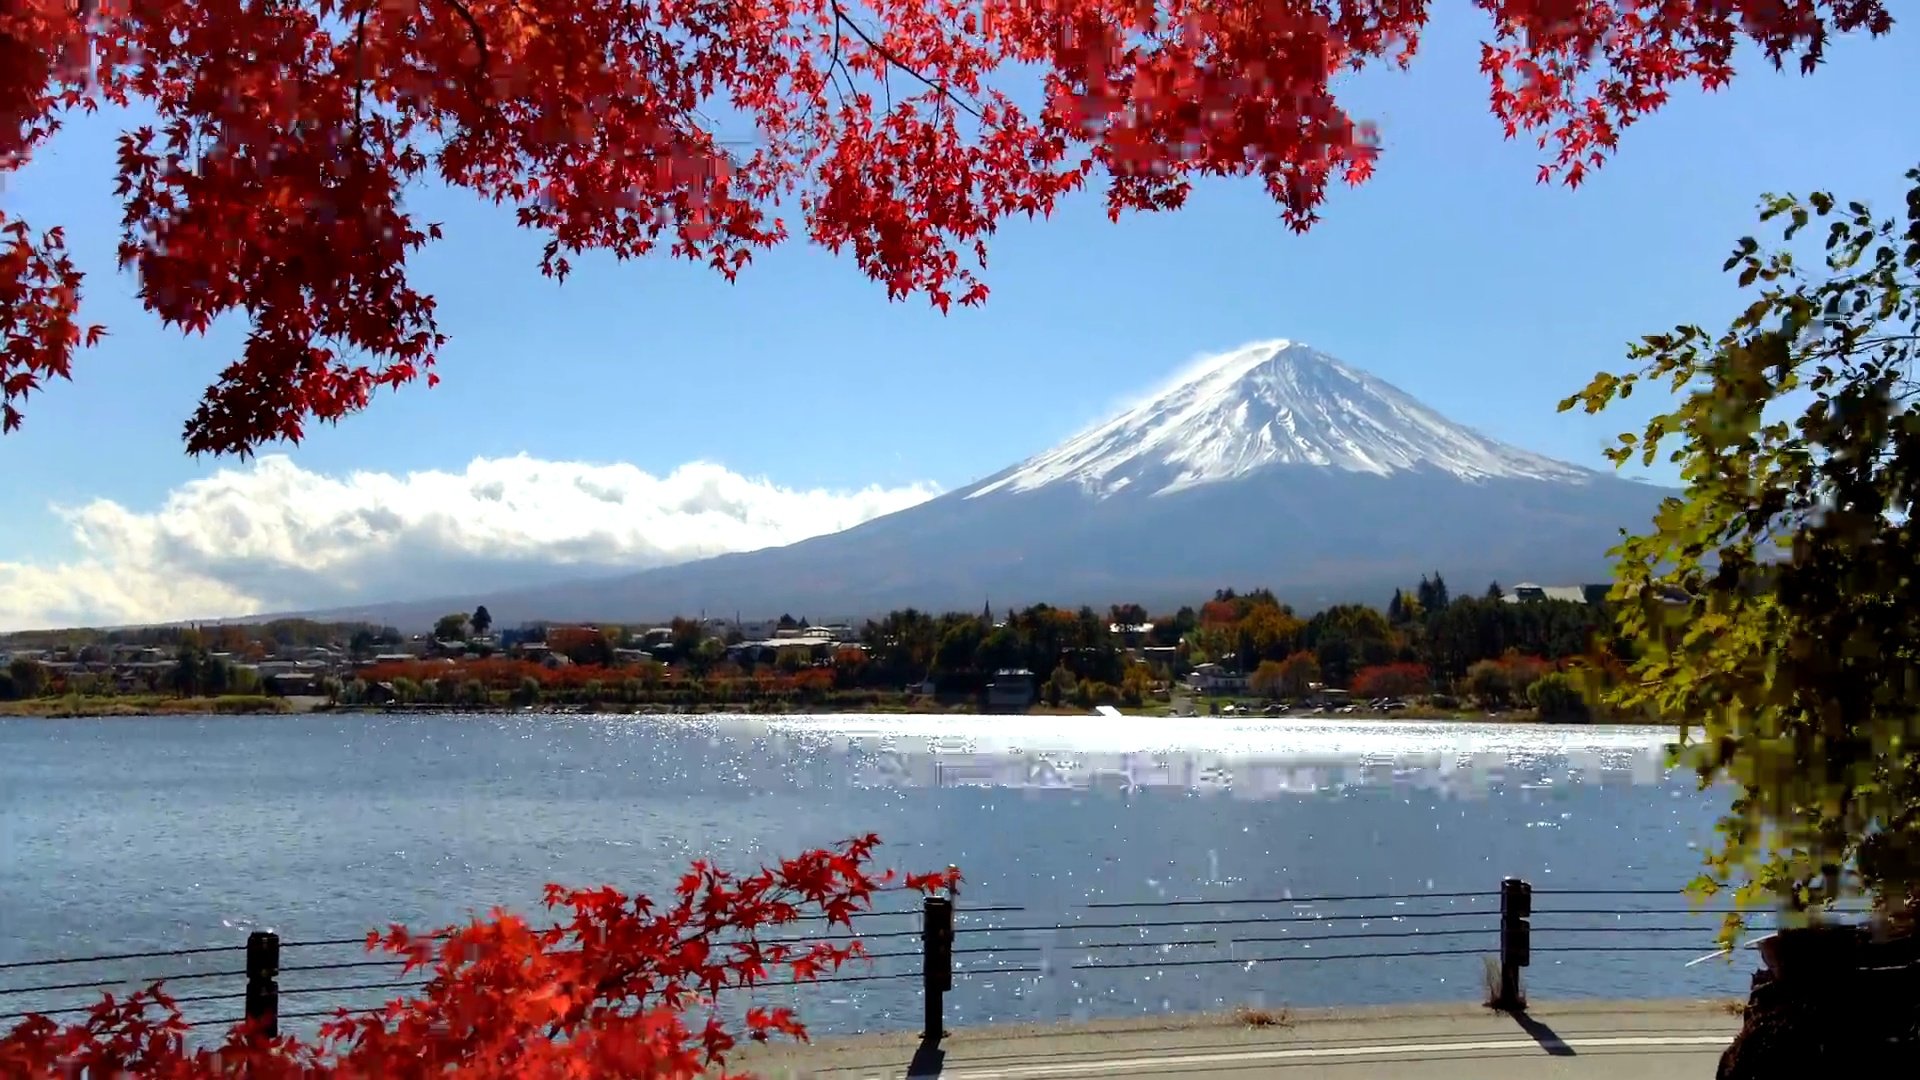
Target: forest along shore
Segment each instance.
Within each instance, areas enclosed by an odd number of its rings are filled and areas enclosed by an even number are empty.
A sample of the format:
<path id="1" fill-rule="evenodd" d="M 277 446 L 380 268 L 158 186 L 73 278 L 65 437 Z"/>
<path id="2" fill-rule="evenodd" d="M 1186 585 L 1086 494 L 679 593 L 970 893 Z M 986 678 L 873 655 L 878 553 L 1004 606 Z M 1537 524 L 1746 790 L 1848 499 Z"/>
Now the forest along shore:
<path id="1" fill-rule="evenodd" d="M 652 705 L 484 705 L 427 703 L 372 705 L 338 705 L 321 698 L 232 695 L 217 697 L 175 697 L 160 695 L 115 695 L 50 697 L 0 702 L 0 719 L 84 719 L 154 717 L 250 716 L 268 718 L 318 714 L 385 716 L 432 715 L 592 716 L 813 715 L 992 715 L 1087 716 L 1091 710 L 1040 705 L 1025 710 L 980 710 L 967 704 L 930 701 L 884 702 L 874 705 L 770 707 L 763 703 L 725 703 L 680 707 Z M 1258 709 L 1219 715 L 1180 713 L 1165 704 L 1137 708 L 1117 707 L 1122 716 L 1190 721 L 1207 719 L 1250 720 L 1284 723 L 1290 720 L 1341 720 L 1418 723 L 1563 723 L 1543 720 L 1536 710 L 1421 712 L 1358 710 L 1338 713 L 1303 710 L 1267 714 Z M 1644 726 L 1638 721 L 1595 718 L 1575 726 Z"/>
<path id="2" fill-rule="evenodd" d="M 908 609 L 862 623 L 674 618 L 664 625 L 618 626 L 529 623 L 496 631 L 487 608 L 442 616 L 431 633 L 407 635 L 392 627 L 295 619 L 115 630 L 57 630 L 0 634 L 0 713 L 58 716 L 300 711 L 299 699 L 321 699 L 333 706 L 434 706 L 450 711 L 520 710 L 796 713 L 1031 712 L 1082 716 L 1102 705 L 1145 716 L 1281 711 L 1366 715 L 1368 703 L 1401 702 L 1406 712 L 1479 721 L 1538 717 L 1569 722 L 1616 716 L 1607 695 L 1627 659 L 1613 653 L 1602 586 L 1489 588 L 1483 597 L 1452 598 L 1436 574 L 1409 593 L 1397 590 L 1385 610 L 1345 603 L 1302 618 L 1267 591 L 1218 590 L 1211 600 L 1154 617 L 1138 603 L 1069 610 L 1047 606 L 934 615 Z"/>

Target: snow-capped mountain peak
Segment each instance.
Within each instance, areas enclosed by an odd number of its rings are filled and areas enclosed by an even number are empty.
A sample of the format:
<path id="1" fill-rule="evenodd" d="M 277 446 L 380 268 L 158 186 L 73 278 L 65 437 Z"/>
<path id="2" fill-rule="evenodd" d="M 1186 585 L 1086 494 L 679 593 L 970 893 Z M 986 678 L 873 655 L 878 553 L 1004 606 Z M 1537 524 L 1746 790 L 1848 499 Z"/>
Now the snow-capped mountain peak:
<path id="1" fill-rule="evenodd" d="M 1470 482 L 1497 478 L 1587 483 L 1596 473 L 1515 448 L 1453 423 L 1391 385 L 1305 345 L 1285 340 L 1255 342 L 1202 361 L 1164 390 L 1144 402 L 993 478 L 965 496 L 970 499 L 996 492 L 1022 492 L 1063 483 L 1075 484 L 1102 498 L 1128 489 L 1161 494 L 1233 479 L 1275 466 L 1307 466 L 1381 475 L 1424 469 L 1438 470 Z"/>

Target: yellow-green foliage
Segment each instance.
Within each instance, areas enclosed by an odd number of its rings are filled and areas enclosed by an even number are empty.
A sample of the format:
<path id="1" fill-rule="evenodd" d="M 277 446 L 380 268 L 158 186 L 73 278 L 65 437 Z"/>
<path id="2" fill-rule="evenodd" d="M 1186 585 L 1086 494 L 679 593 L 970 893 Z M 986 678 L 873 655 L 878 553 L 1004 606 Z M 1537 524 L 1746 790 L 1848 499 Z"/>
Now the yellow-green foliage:
<path id="1" fill-rule="evenodd" d="M 1630 352 L 1640 370 L 1600 377 L 1560 407 L 1598 412 L 1643 383 L 1665 383 L 1678 402 L 1609 452 L 1616 464 L 1656 461 L 1664 448 L 1681 469 L 1685 493 L 1662 506 L 1649 532 L 1621 544 L 1613 599 L 1634 659 L 1611 704 L 1628 709 L 1650 708 L 1682 727 L 1680 758 L 1705 781 L 1730 778 L 1739 790 L 1696 890 L 1706 894 L 1736 884 L 1744 901 L 1771 897 L 1798 911 L 1862 890 L 1883 900 L 1920 894 L 1920 552 L 1908 519 L 1920 481 L 1920 430 L 1913 367 L 1920 335 L 1920 169 L 1915 169 L 1903 214 L 1876 221 L 1868 207 L 1822 194 L 1765 198 L 1761 220 L 1786 223 L 1779 250 L 1743 238 L 1724 266 L 1757 295 L 1726 332 L 1713 337 L 1694 325 L 1646 338 Z M 1790 245 L 1809 226 L 1825 249 L 1803 266 Z M 1687 738 L 1687 724 L 1704 724 L 1704 738 Z"/>

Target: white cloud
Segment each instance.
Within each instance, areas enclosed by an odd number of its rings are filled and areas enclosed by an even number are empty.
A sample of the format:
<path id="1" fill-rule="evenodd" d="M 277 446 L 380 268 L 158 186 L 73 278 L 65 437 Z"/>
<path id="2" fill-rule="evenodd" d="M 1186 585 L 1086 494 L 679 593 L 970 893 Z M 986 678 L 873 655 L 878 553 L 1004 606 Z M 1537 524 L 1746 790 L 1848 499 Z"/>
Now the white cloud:
<path id="1" fill-rule="evenodd" d="M 0 630 L 50 626 L 107 625 L 230 616 L 471 593 L 603 572 L 617 573 L 786 543 L 843 529 L 938 495 L 930 484 L 846 491 L 789 489 L 705 462 L 690 463 L 658 477 L 626 464 L 601 465 L 527 458 L 475 459 L 463 472 L 355 473 L 339 478 L 305 470 L 279 454 L 181 485 L 154 512 L 136 512 L 109 500 L 55 509 L 74 531 L 74 557 L 57 563 L 0 562 Z"/>

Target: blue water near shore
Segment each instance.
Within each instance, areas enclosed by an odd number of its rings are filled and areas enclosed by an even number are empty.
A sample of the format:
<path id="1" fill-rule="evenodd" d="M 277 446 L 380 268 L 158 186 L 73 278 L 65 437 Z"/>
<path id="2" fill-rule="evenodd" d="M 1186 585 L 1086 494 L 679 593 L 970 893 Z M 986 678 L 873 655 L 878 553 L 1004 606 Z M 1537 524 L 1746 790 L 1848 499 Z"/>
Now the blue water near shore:
<path id="1" fill-rule="evenodd" d="M 443 925 L 497 904 L 532 912 L 547 881 L 660 891 L 697 857 L 740 868 L 871 830 L 883 836 L 882 863 L 916 871 L 959 864 L 966 876 L 950 1024 L 1134 1015 L 1254 1004 L 1302 1006 L 1479 999 L 1502 875 L 1526 877 L 1538 888 L 1529 990 L 1534 997 L 1669 997 L 1744 992 L 1753 957 L 1685 966 L 1710 948 L 1717 917 L 1690 913 L 1678 890 L 1693 875 L 1727 797 L 1662 769 L 1666 729 L 1314 720 L 816 716 L 783 717 L 326 716 L 5 721 L 0 734 L 0 962 L 241 943 L 250 929 L 273 928 L 288 942 L 349 937 L 379 924 Z M 795 1003 L 817 1033 L 918 1027 L 919 987 L 908 977 L 756 991 L 760 1002 Z M 283 1011 L 375 1004 L 394 991 L 358 988 L 390 977 L 357 969 L 292 969 L 362 959 L 351 945 L 286 950 Z M 0 988 L 231 970 L 237 953 L 94 966 L 0 970 Z M 176 982 L 190 1019 L 237 1015 L 230 979 Z M 911 914 L 862 920 L 876 954 L 913 951 Z M 90 990 L 0 997 L 0 1013 L 81 1002 Z M 911 973 L 916 961 L 898 956 L 846 974 Z M 1663 895 L 1561 895 L 1569 889 L 1670 890 Z M 1408 900 L 1330 901 L 1306 898 L 1411 894 Z M 1344 954 L 1434 952 L 1430 955 L 1338 960 Z M 1198 900 L 1175 907 L 1087 907 Z"/>

